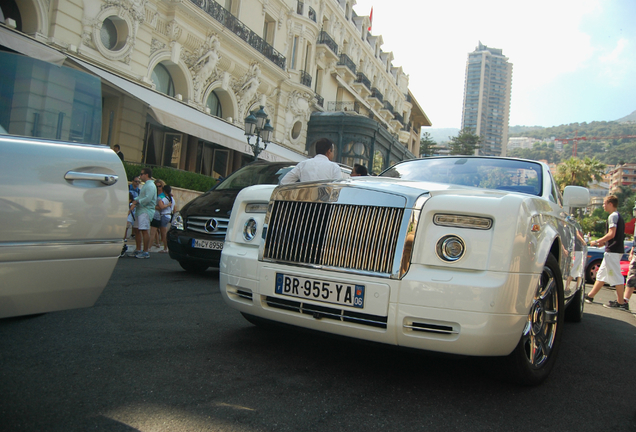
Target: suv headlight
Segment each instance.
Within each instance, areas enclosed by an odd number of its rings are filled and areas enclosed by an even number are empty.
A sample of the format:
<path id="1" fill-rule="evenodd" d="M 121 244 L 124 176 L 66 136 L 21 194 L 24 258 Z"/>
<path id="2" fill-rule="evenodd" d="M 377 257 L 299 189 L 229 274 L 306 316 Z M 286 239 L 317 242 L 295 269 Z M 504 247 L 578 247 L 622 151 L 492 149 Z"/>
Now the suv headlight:
<path id="1" fill-rule="evenodd" d="M 172 227 L 178 230 L 184 230 L 184 226 L 183 219 L 179 212 L 175 212 L 173 216 L 172 222 L 171 225 Z"/>

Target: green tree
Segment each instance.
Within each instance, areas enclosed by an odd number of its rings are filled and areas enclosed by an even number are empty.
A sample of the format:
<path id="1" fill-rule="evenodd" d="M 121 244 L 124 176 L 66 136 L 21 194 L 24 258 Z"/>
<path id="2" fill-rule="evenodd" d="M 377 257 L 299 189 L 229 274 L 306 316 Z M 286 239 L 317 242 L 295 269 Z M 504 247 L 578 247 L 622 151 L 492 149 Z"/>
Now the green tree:
<path id="1" fill-rule="evenodd" d="M 595 158 L 586 157 L 583 159 L 572 157 L 565 161 L 557 167 L 557 172 L 555 176 L 555 180 L 563 192 L 565 186 L 572 185 L 587 187 L 592 180 L 601 181 L 606 166 L 600 162 Z"/>
<path id="2" fill-rule="evenodd" d="M 481 137 L 468 128 L 465 128 L 460 131 L 456 137 L 450 137 L 450 155 L 473 155 L 475 152 L 475 150 L 480 148 L 479 144 L 481 144 Z"/>
<path id="3" fill-rule="evenodd" d="M 437 143 L 432 138 L 430 132 L 426 132 L 421 136 L 420 143 L 420 157 L 425 157 L 432 156 L 438 148 L 436 145 Z"/>

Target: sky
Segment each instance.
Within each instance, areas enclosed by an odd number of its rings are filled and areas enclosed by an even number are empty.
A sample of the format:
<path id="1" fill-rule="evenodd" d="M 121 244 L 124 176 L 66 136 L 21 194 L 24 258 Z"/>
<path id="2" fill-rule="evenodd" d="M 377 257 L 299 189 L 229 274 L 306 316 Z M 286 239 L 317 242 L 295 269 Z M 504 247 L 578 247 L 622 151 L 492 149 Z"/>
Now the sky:
<path id="1" fill-rule="evenodd" d="M 579 122 L 613 121 L 636 111 L 636 0 L 536 0 L 532 2 L 520 2 L 508 0 L 357 0 L 354 9 L 359 16 L 368 15 L 373 7 L 372 35 L 383 35 L 383 51 L 394 53 L 394 67 L 401 67 L 410 78 L 408 86 L 435 128 L 461 128 L 465 70 L 468 53 L 474 51 L 480 41 L 489 47 L 501 49 L 513 67 L 511 101 L 509 125 L 541 126 L 546 127 Z"/>

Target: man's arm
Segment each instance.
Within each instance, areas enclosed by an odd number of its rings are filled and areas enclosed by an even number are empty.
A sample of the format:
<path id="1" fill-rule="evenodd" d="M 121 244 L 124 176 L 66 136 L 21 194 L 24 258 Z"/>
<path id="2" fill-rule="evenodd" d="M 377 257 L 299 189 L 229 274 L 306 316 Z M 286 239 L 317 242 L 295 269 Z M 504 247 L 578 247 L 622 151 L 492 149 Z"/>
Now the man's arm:
<path id="1" fill-rule="evenodd" d="M 297 165 L 288 172 L 281 180 L 280 184 L 283 185 L 294 183 L 299 181 L 300 179 L 300 173 L 299 166 Z"/>
<path id="2" fill-rule="evenodd" d="M 598 246 L 602 246 L 608 242 L 609 240 L 613 239 L 616 233 L 616 227 L 614 226 L 609 228 L 608 232 L 602 237 L 595 241 L 596 242 Z"/>

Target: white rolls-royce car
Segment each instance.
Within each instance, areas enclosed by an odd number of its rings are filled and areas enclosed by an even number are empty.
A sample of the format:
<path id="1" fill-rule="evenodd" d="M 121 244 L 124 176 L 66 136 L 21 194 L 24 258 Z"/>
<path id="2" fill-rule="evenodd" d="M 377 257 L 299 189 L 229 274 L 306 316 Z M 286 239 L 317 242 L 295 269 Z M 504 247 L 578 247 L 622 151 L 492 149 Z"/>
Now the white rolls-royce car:
<path id="1" fill-rule="evenodd" d="M 527 385 L 538 384 L 547 377 L 555 361 L 565 319 L 581 321 L 584 303 L 584 279 L 581 258 L 586 253 L 579 226 L 570 216 L 571 207 L 587 206 L 590 194 L 586 188 L 567 186 L 562 197 L 547 165 L 532 160 L 462 156 L 419 159 L 399 163 L 376 177 L 361 177 L 331 182 L 313 182 L 279 186 L 260 185 L 244 189 L 238 196 L 233 207 L 220 265 L 220 288 L 225 301 L 253 323 L 273 321 L 335 334 L 412 348 L 471 356 L 501 356 L 514 381 Z"/>

